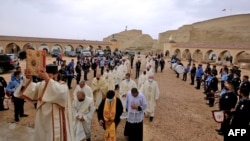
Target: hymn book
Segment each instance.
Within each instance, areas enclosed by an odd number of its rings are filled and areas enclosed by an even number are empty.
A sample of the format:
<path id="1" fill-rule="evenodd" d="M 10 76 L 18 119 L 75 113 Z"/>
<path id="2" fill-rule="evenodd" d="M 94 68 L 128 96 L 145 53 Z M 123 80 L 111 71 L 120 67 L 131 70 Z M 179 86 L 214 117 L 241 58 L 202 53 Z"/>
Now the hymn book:
<path id="1" fill-rule="evenodd" d="M 46 63 L 46 51 L 44 50 L 32 50 L 28 49 L 26 55 L 27 56 L 26 61 L 26 69 L 30 70 L 30 74 L 33 75 L 38 75 L 38 73 L 40 70 L 44 70 Z"/>

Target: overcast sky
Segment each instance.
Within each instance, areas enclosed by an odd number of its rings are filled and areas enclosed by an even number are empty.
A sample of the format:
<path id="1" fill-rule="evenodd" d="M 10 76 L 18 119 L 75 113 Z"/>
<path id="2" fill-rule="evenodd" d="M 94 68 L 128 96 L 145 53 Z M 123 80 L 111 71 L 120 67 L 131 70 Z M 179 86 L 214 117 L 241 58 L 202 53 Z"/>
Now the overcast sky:
<path id="1" fill-rule="evenodd" d="M 219 17 L 237 14 L 250 13 L 250 0 L 0 0 L 0 35 L 23 36 L 39 37 L 58 38 L 76 39 L 95 40 L 102 40 L 103 38 L 118 32 L 124 31 L 126 26 L 128 30 L 135 29 L 142 30 L 144 34 L 150 34 L 154 39 L 158 39 L 158 34 L 170 30 L 174 30 L 185 24 L 192 24 L 192 23 L 209 19 Z"/>

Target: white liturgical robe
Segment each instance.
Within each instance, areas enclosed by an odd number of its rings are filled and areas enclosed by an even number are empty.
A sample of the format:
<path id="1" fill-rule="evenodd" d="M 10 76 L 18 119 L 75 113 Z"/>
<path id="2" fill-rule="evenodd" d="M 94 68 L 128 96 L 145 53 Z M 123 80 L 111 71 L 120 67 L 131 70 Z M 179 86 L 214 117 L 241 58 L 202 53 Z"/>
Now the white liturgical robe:
<path id="1" fill-rule="evenodd" d="M 158 83 L 154 80 L 153 79 L 150 83 L 149 80 L 148 80 L 146 81 L 145 81 L 141 90 L 142 93 L 144 94 L 147 101 L 147 108 L 145 112 L 150 113 L 151 115 L 152 116 L 153 116 L 155 107 L 156 105 L 156 100 L 160 99 L 159 98 L 160 93 L 159 90 Z"/>
<path id="2" fill-rule="evenodd" d="M 94 103 L 92 98 L 86 97 L 85 98 L 83 101 L 79 101 L 78 99 L 73 101 L 72 107 L 73 119 L 73 125 L 75 136 L 76 141 L 81 141 L 85 139 L 90 139 L 91 137 L 91 122 L 93 115 L 95 111 L 95 108 Z M 85 119 L 83 120 L 85 121 L 80 121 L 77 117 Z"/>
<path id="3" fill-rule="evenodd" d="M 119 92 L 119 96 L 122 102 L 124 108 L 125 108 L 124 101 L 125 103 L 126 96 L 128 92 L 129 91 L 133 88 L 137 88 L 137 86 L 134 80 L 130 79 L 128 82 L 126 79 L 122 81 L 119 86 L 120 86 Z"/>
<path id="4" fill-rule="evenodd" d="M 34 83 L 30 80 L 28 80 L 22 93 L 22 97 L 31 100 L 37 100 L 37 108 L 35 120 L 35 126 L 34 141 L 75 141 L 74 136 L 72 124 L 71 99 L 69 93 L 67 84 L 62 84 L 54 80 L 50 79 L 46 85 L 45 81 Z"/>
<path id="5" fill-rule="evenodd" d="M 145 81 L 147 81 L 148 77 L 148 75 L 147 74 L 143 74 L 143 73 L 139 76 L 138 83 L 138 89 L 140 90 Z"/>

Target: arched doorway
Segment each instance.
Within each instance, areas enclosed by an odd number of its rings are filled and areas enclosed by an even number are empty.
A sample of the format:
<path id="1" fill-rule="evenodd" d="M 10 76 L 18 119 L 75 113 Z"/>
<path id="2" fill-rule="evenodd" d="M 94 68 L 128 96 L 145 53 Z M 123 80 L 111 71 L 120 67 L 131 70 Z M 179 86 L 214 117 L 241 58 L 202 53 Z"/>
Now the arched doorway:
<path id="1" fill-rule="evenodd" d="M 27 49 L 31 49 L 35 50 L 35 47 L 30 43 L 28 43 L 24 45 L 22 50 L 25 51 Z"/>
<path id="2" fill-rule="evenodd" d="M 89 49 L 91 53 L 91 55 L 94 55 L 94 47 L 91 45 L 89 45 Z"/>
<path id="3" fill-rule="evenodd" d="M 199 50 L 195 50 L 193 54 L 193 58 L 192 56 L 193 60 L 194 60 L 198 62 L 204 61 L 203 60 L 203 53 L 198 49 Z"/>
<path id="4" fill-rule="evenodd" d="M 56 50 L 60 50 L 62 52 L 63 51 L 61 46 L 58 44 L 54 44 L 56 45 L 52 46 L 51 51 Z"/>
<path id="5" fill-rule="evenodd" d="M 169 57 L 169 53 L 170 54 L 168 50 L 165 51 L 165 56 L 168 57 Z"/>
<path id="6" fill-rule="evenodd" d="M 189 50 L 190 49 L 185 49 L 182 54 L 182 59 L 187 60 L 190 58 L 191 54 Z"/>
<path id="7" fill-rule="evenodd" d="M 217 57 L 216 53 L 212 50 L 209 50 L 209 52 L 208 50 L 204 56 L 204 60 L 215 61 L 216 61 Z"/>
<path id="8" fill-rule="evenodd" d="M 78 53 L 81 53 L 81 50 L 85 48 L 81 45 L 78 45 L 75 50 L 77 54 Z"/>
<path id="9" fill-rule="evenodd" d="M 242 52 L 237 53 L 235 57 L 234 62 L 235 64 L 242 63 L 250 63 L 250 53 L 249 53 L 245 51 L 240 51 Z"/>
<path id="10" fill-rule="evenodd" d="M 4 51 L 3 45 L 2 47 L 0 44 L 0 53 L 3 53 Z"/>
<path id="11" fill-rule="evenodd" d="M 19 46 L 17 44 L 13 43 L 9 43 L 6 47 L 6 51 L 4 52 L 9 53 L 17 54 L 20 50 L 21 50 Z"/>
<path id="12" fill-rule="evenodd" d="M 41 44 L 38 49 L 39 50 L 45 50 L 47 54 L 51 52 L 50 51 L 49 48 L 47 44 Z"/>
<path id="13" fill-rule="evenodd" d="M 98 46 L 98 49 L 102 49 L 102 46 Z"/>
<path id="14" fill-rule="evenodd" d="M 181 53 L 180 49 L 176 49 L 174 52 L 174 55 L 176 55 L 178 59 L 181 59 Z"/>
<path id="15" fill-rule="evenodd" d="M 73 51 L 74 51 L 74 48 L 70 45 L 68 45 L 64 47 L 64 54 L 66 55 L 68 52 Z"/>
<path id="16" fill-rule="evenodd" d="M 228 50 L 224 50 L 226 51 L 223 51 L 219 54 L 218 59 L 218 61 L 230 61 L 231 58 L 232 60 L 232 57 L 229 51 Z"/>

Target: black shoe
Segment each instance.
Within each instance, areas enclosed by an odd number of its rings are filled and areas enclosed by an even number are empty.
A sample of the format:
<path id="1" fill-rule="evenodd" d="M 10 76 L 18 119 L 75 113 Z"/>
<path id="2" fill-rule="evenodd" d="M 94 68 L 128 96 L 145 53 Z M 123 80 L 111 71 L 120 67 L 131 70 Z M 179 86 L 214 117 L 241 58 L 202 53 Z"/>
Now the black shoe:
<path id="1" fill-rule="evenodd" d="M 16 120 L 14 121 L 19 122 L 19 119 L 17 118 L 14 119 Z"/>
<path id="2" fill-rule="evenodd" d="M 28 117 L 28 115 L 27 114 L 24 114 L 20 115 L 20 117 Z"/>
<path id="3" fill-rule="evenodd" d="M 150 117 L 149 120 L 151 123 L 153 121 L 153 117 Z"/>
<path id="4" fill-rule="evenodd" d="M 209 104 L 209 107 L 213 107 L 214 105 Z"/>

